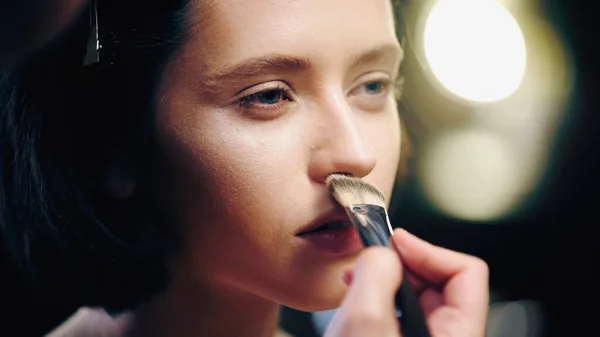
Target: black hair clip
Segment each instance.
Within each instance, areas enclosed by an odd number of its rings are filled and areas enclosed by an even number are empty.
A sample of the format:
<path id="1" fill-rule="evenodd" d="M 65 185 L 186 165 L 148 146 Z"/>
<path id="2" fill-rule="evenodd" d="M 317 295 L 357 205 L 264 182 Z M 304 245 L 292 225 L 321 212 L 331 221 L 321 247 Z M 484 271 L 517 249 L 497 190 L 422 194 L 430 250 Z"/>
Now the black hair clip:
<path id="1" fill-rule="evenodd" d="M 89 36 L 86 48 L 86 52 L 84 57 L 83 64 L 85 66 L 95 64 L 100 62 L 100 50 L 102 47 L 100 43 L 98 27 L 98 17 L 97 0 L 91 0 L 89 6 Z"/>

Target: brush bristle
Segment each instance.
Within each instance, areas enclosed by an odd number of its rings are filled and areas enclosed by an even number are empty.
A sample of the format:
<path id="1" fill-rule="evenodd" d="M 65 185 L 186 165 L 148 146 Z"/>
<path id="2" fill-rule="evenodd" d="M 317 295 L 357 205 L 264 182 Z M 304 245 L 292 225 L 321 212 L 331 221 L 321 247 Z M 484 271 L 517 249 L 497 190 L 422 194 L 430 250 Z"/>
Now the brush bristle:
<path id="1" fill-rule="evenodd" d="M 326 184 L 334 199 L 344 207 L 357 204 L 371 204 L 386 207 L 384 195 L 375 187 L 359 178 L 337 174 L 330 174 L 326 180 Z"/>

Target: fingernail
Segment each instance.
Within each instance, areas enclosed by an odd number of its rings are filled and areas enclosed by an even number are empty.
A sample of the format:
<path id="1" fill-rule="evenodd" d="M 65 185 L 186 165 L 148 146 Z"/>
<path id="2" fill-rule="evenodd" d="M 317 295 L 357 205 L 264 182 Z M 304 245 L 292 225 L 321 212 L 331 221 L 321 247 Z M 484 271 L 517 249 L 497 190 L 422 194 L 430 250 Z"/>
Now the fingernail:
<path id="1" fill-rule="evenodd" d="M 353 276 L 353 270 L 351 269 L 347 269 L 343 271 L 342 278 L 345 284 L 349 286 L 352 282 Z"/>

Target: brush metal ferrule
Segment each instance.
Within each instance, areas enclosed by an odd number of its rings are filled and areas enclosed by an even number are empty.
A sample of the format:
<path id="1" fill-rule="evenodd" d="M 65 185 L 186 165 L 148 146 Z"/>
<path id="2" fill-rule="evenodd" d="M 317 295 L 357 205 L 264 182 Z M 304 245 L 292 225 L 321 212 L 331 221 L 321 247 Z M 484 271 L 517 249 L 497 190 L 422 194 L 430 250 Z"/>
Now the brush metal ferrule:
<path id="1" fill-rule="evenodd" d="M 351 221 L 357 230 L 362 241 L 365 247 L 374 246 L 385 246 L 390 247 L 389 239 L 393 232 L 392 228 L 386 209 L 381 206 L 370 204 L 355 204 L 344 207 Z"/>

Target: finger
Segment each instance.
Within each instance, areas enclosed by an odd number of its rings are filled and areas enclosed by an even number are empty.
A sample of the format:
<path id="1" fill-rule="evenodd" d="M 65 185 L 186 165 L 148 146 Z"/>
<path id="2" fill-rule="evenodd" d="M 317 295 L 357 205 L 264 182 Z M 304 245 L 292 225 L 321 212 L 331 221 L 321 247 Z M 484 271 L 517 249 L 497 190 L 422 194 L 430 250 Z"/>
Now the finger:
<path id="1" fill-rule="evenodd" d="M 382 303 L 389 304 L 389 307 L 393 307 L 393 301 L 395 294 L 399 287 L 402 277 L 401 267 L 399 258 L 392 250 L 381 247 L 371 247 L 364 250 L 357 260 L 353 272 L 353 276 L 352 285 L 349 290 L 346 300 L 353 303 L 370 304 L 377 308 L 381 307 Z"/>
<path id="2" fill-rule="evenodd" d="M 403 278 L 408 280 L 409 284 L 411 288 L 417 295 L 418 296 L 420 296 L 423 291 L 429 286 L 429 282 L 427 282 L 418 276 L 413 272 L 409 270 L 406 268 L 404 268 L 403 273 Z"/>
<path id="3" fill-rule="evenodd" d="M 402 278 L 407 280 L 412 290 L 419 296 L 422 292 L 426 287 L 431 285 L 431 284 L 410 270 L 406 264 L 404 264 L 402 270 Z M 400 252 L 396 244 L 392 241 L 392 247 L 400 256 Z"/>
<path id="4" fill-rule="evenodd" d="M 405 266 L 418 276 L 426 281 L 442 286 L 445 303 L 459 308 L 471 318 L 485 320 L 481 316 L 487 312 L 489 291 L 488 284 L 488 269 L 486 264 L 478 258 L 432 245 L 403 230 L 395 230 L 392 241 L 398 250 Z"/>
<path id="5" fill-rule="evenodd" d="M 434 290 L 430 288 L 428 289 L 424 290 L 420 298 L 420 303 L 424 313 L 427 318 L 432 314 L 432 312 L 444 304 L 444 299 L 442 295 Z"/>
<path id="6" fill-rule="evenodd" d="M 471 268 L 475 265 L 479 265 L 482 262 L 472 256 L 457 252 L 433 245 L 413 235 L 402 229 L 396 229 L 392 237 L 392 241 L 399 252 L 404 265 L 420 277 L 430 282 L 437 284 L 442 284 L 454 275 L 461 271 Z"/>
<path id="7" fill-rule="evenodd" d="M 402 275 L 400 261 L 397 254 L 393 250 L 382 247 L 371 247 L 364 250 L 360 255 L 355 264 L 349 289 L 342 303 L 340 311 L 328 329 L 327 336 L 367 336 L 371 335 L 384 336 L 398 336 L 398 323 L 395 313 L 394 297 L 400 285 Z"/>

